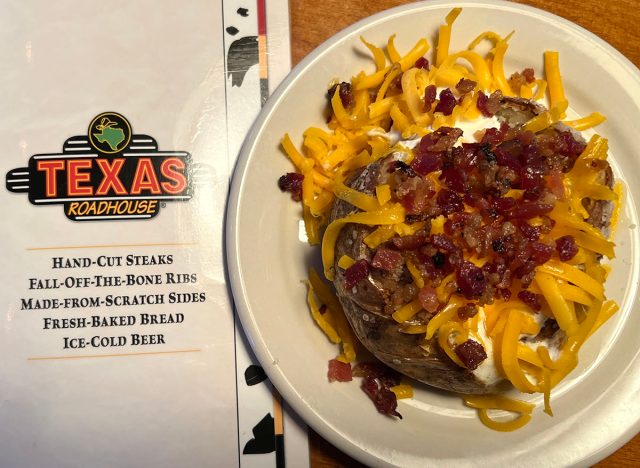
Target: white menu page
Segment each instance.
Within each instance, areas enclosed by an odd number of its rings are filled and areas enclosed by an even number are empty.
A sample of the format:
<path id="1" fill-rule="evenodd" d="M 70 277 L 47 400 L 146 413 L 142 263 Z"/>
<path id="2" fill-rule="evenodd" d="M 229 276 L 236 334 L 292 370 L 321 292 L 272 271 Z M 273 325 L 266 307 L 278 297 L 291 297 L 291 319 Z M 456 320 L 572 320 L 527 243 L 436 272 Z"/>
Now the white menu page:
<path id="1" fill-rule="evenodd" d="M 251 354 L 233 310 L 233 303 L 225 278 L 223 226 L 229 181 L 241 142 L 265 99 L 290 68 L 288 6 L 285 0 L 108 1 L 58 2 L 9 0 L 0 5 L 0 110 L 0 154 L 5 187 L 1 192 L 2 244 L 0 347 L 0 466 L 95 467 L 140 466 L 309 466 L 306 430 L 287 410 Z"/>

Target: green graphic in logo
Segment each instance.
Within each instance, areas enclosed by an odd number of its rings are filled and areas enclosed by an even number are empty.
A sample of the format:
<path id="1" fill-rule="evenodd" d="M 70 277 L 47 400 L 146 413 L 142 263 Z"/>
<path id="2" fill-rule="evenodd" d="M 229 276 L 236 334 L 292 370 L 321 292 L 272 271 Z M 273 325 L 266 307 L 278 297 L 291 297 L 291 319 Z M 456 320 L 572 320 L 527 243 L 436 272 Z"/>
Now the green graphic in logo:
<path id="1" fill-rule="evenodd" d="M 95 117 L 90 124 L 88 132 L 89 141 L 94 148 L 101 153 L 112 154 L 120 152 L 128 146 L 131 138 L 131 128 L 129 122 L 120 114 L 113 112 L 105 112 Z"/>

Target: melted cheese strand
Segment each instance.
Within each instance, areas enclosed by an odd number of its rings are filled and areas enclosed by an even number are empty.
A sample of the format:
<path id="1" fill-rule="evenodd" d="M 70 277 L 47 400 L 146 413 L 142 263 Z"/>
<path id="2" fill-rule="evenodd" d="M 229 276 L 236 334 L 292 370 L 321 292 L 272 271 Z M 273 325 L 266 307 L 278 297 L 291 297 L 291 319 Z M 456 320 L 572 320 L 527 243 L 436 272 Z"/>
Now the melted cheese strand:
<path id="1" fill-rule="evenodd" d="M 507 318 L 503 335 L 501 354 L 502 362 L 502 366 L 507 377 L 518 390 L 524 393 L 532 393 L 540 390 L 538 386 L 531 383 L 518 363 L 517 348 L 521 331 L 521 312 L 515 309 L 511 309 Z"/>
<path id="2" fill-rule="evenodd" d="M 377 71 L 380 71 L 384 69 L 386 64 L 386 58 L 382 49 L 366 41 L 363 36 L 359 36 L 361 41 L 371 52 L 373 56 Z"/>
<path id="3" fill-rule="evenodd" d="M 340 338 L 335 330 L 327 320 L 323 316 L 315 299 L 313 285 L 309 282 L 307 282 L 308 289 L 307 300 L 313 319 L 319 327 L 322 330 L 332 343 L 340 343 Z"/>
<path id="4" fill-rule="evenodd" d="M 557 51 L 544 51 L 544 67 L 546 79 L 548 85 L 549 93 L 550 107 L 560 107 L 567 102 L 565 95 L 560 72 L 559 61 L 559 55 Z M 565 117 L 564 109 L 561 114 L 561 118 Z"/>
<path id="5" fill-rule="evenodd" d="M 570 308 L 569 304 L 562 295 L 559 287 L 554 277 L 544 271 L 538 270 L 535 277 L 537 283 L 545 299 L 549 305 L 560 328 L 568 334 L 572 334 L 576 332 L 578 324 L 575 316 L 575 312 Z"/>
<path id="6" fill-rule="evenodd" d="M 546 263 L 538 267 L 538 272 L 543 272 L 570 282 L 582 288 L 596 298 L 600 300 L 604 299 L 604 289 L 603 285 L 579 269 L 552 259 Z"/>
<path id="7" fill-rule="evenodd" d="M 580 119 L 575 120 L 571 121 L 564 121 L 563 123 L 577 131 L 583 131 L 598 125 L 606 121 L 606 117 L 598 112 L 594 112 L 589 115 Z"/>
<path id="8" fill-rule="evenodd" d="M 334 328 L 340 338 L 342 345 L 342 354 L 337 358 L 343 362 L 353 362 L 356 356 L 355 351 L 355 344 L 357 340 L 351 328 L 341 305 L 334 294 L 329 287 L 320 277 L 316 270 L 312 268 L 309 271 L 309 283 L 313 288 L 316 295 L 327 307 L 331 311 L 331 315 L 333 319 Z"/>
<path id="9" fill-rule="evenodd" d="M 492 68 L 494 80 L 496 87 L 502 91 L 503 95 L 508 96 L 513 96 L 514 94 L 505 76 L 503 64 L 504 56 L 508 47 L 508 40 L 513 35 L 513 31 L 504 39 L 497 43 L 494 49 L 494 58 L 492 64 Z"/>
<path id="10" fill-rule="evenodd" d="M 392 63 L 396 63 L 400 61 L 401 57 L 395 46 L 394 39 L 395 41 L 396 34 L 392 34 L 388 39 L 387 44 L 387 52 Z"/>
<path id="11" fill-rule="evenodd" d="M 400 324 L 409 320 L 420 311 L 423 309 L 422 305 L 419 299 L 415 298 L 412 302 L 408 303 L 401 307 L 392 314 L 393 319 Z"/>
<path id="12" fill-rule="evenodd" d="M 448 14 L 445 19 L 445 25 L 440 26 L 439 31 L 438 43 L 436 57 L 436 66 L 440 66 L 445 59 L 449 54 L 449 48 L 453 23 L 461 12 L 462 8 L 453 8 Z"/>
<path id="13" fill-rule="evenodd" d="M 335 246 L 338 236 L 343 226 L 350 223 L 373 225 L 391 225 L 404 221 L 405 211 L 401 205 L 395 205 L 390 208 L 386 208 L 378 211 L 364 212 L 358 212 L 339 219 L 334 220 L 327 228 L 323 237 L 322 244 L 322 256 L 324 271 L 326 278 L 330 280 L 334 279 L 333 266 Z"/>

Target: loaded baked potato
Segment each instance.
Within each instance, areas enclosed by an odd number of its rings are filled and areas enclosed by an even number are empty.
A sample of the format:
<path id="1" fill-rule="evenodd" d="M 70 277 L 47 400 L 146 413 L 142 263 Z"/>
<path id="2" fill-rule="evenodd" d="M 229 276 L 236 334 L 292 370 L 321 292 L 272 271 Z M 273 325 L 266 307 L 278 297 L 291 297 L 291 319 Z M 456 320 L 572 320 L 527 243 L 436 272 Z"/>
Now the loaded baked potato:
<path id="1" fill-rule="evenodd" d="M 614 257 L 614 245 L 608 234 L 621 194 L 607 160 L 608 140 L 595 134 L 587 142 L 579 132 L 605 121 L 598 112 L 574 121 L 565 121 L 568 104 L 562 84 L 557 51 L 544 52 L 544 79 L 537 79 L 531 67 L 505 77 L 503 61 L 511 35 L 503 37 L 491 31 L 483 32 L 462 51 L 449 52 L 452 25 L 462 9 L 454 8 L 438 32 L 438 42 L 432 63 L 425 57 L 429 41 L 421 39 L 403 56 L 397 51 L 391 36 L 385 51 L 363 40 L 375 59 L 376 73 L 357 73 L 351 80 L 330 86 L 328 130 L 310 126 L 305 132 L 301 153 L 286 134 L 281 145 L 298 171 L 282 176 L 278 185 L 302 203 L 304 224 L 310 245 L 320 245 L 325 277 L 334 284 L 338 301 L 312 268 L 307 299 L 314 320 L 333 342 L 341 344 L 341 352 L 329 365 L 328 380 L 350 380 L 353 375 L 365 376 L 362 386 L 380 412 L 397 416 L 395 395 L 411 395 L 396 388 L 398 379 L 385 374 L 390 368 L 432 386 L 465 395 L 465 405 L 478 409 L 481 422 L 498 431 L 514 430 L 530 421 L 533 405 L 496 395 L 511 385 L 523 393 L 543 393 L 546 413 L 551 414 L 550 391 L 576 366 L 579 348 L 619 307 L 605 296 L 604 285 L 608 271 L 600 260 Z M 358 340 L 388 367 L 355 366 L 354 333 Z M 486 411 L 498 408 L 521 414 L 511 421 L 492 421 Z M 475 49 L 484 40 L 493 46 L 484 56 Z"/>
<path id="2" fill-rule="evenodd" d="M 542 231 L 549 232 L 554 221 L 547 216 L 558 197 L 558 178 L 570 170 L 586 144 L 580 135 L 562 124 L 557 124 L 537 135 L 521 131 L 522 125 L 545 110 L 541 105 L 524 99 L 502 98 L 496 116 L 502 127 L 481 133 L 479 142 L 459 145 L 462 130 L 446 128 L 429 135 L 416 146 L 412 165 L 404 164 L 405 153 L 395 153 L 367 166 L 353 176 L 348 185 L 359 192 L 375 196 L 377 186 L 390 185 L 394 201 L 402 203 L 412 221 L 425 221 L 425 226 L 414 234 L 402 237 L 397 235 L 372 249 L 364 241 L 376 228 L 361 224 L 347 224 L 340 233 L 335 248 L 334 285 L 347 317 L 360 342 L 382 362 L 404 374 L 432 386 L 455 392 L 472 394 L 493 393 L 505 387 L 506 382 L 491 372 L 478 373 L 475 366 L 493 365 L 492 349 L 478 349 L 481 355 L 461 358 L 465 367 L 455 363 L 439 345 L 437 334 L 425 341 L 422 335 L 407 333 L 407 327 L 425 325 L 444 305 L 435 296 L 435 288 L 453 271 L 457 279 L 448 285 L 450 296 L 462 298 L 468 303 L 466 314 L 478 314 L 478 307 L 509 299 L 513 289 L 533 308 L 540 310 L 538 295 L 527 291 L 535 267 L 554 256 L 567 260 L 575 245 L 563 246 L 564 239 L 554 246 L 538 241 Z M 522 342 L 544 342 L 556 352 L 566 337 L 553 318 L 540 314 L 540 331 L 532 336 L 522 335 Z M 588 222 L 606 232 L 611 212 L 611 202 L 586 199 L 584 204 L 590 215 Z M 419 296 L 424 310 L 401 324 L 393 318 L 393 313 Z M 338 200 L 333 206 L 330 221 L 346 217 L 358 209 L 346 201 Z M 443 234 L 430 234 L 430 222 L 443 214 L 447 220 Z M 609 188 L 613 187 L 612 171 L 605 159 L 600 169 L 601 177 Z M 416 265 L 426 285 L 420 291 L 407 265 Z M 528 220 L 544 215 L 545 224 L 532 234 Z M 471 264 L 468 260 L 472 255 L 489 260 L 483 269 Z M 357 263 L 346 269 L 338 267 L 338 260 L 346 255 Z M 526 201 L 506 197 L 511 189 L 521 190 Z M 436 170 L 441 174 L 436 184 L 428 176 Z"/>

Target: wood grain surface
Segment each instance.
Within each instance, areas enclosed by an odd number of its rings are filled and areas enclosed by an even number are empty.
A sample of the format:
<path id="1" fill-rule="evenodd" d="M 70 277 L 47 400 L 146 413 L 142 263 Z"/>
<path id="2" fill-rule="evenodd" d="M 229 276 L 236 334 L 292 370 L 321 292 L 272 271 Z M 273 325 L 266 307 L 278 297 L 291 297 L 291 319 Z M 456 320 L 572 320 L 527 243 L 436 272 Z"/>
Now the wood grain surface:
<path id="1" fill-rule="evenodd" d="M 565 18 L 596 34 L 621 52 L 640 68 L 640 0 L 515 0 L 516 2 L 540 8 Z M 383 10 L 411 2 L 398 0 L 290 0 L 292 47 L 292 56 L 294 65 L 324 41 L 342 29 L 361 19 Z M 314 432 L 310 430 L 311 466 L 315 468 L 358 467 L 364 466 L 338 450 Z M 600 468 L 640 466 L 640 435 L 638 435 L 609 457 L 596 465 Z"/>

